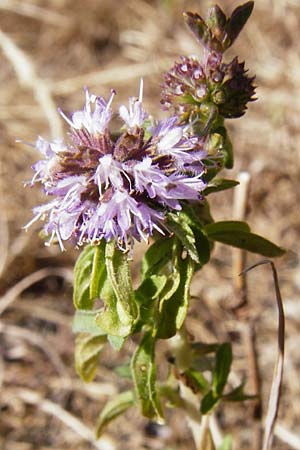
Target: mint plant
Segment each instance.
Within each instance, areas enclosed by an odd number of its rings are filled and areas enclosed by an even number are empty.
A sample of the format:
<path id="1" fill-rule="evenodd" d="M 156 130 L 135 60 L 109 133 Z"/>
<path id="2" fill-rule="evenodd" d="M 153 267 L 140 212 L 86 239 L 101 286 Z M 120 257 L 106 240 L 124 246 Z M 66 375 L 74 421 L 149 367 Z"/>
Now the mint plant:
<path id="1" fill-rule="evenodd" d="M 161 93 L 161 104 L 171 115 L 166 119 L 157 121 L 145 111 L 142 102 L 144 84 L 141 80 L 139 96 L 130 98 L 128 107 L 123 105 L 118 109 L 122 124 L 118 132 L 111 131 L 115 90 L 108 100 L 87 92 L 83 111 L 77 111 L 69 118 L 61 112 L 70 128 L 67 140 L 50 142 L 38 137 L 36 147 L 44 157 L 33 166 L 35 173 L 31 183 L 42 183 L 45 194 L 52 200 L 34 209 L 34 218 L 27 226 L 40 219 L 45 222 L 43 232 L 49 243 L 57 241 L 63 251 L 65 240 L 82 249 L 75 266 L 74 303 L 76 309 L 73 328 L 77 334 L 75 353 L 76 371 L 86 383 L 94 378 L 103 346 L 109 345 L 116 351 L 120 350 L 128 337 L 135 335 L 136 349 L 131 358 L 130 367 L 120 368 L 119 373 L 130 377 L 132 388 L 109 401 L 100 414 L 97 426 L 98 437 L 109 422 L 131 407 L 137 406 L 143 415 L 160 423 L 164 421 L 164 409 L 170 406 L 184 409 L 189 417 L 189 394 L 196 401 L 201 423 L 221 401 L 238 401 L 251 398 L 244 393 L 243 384 L 230 391 L 226 387 L 232 361 L 231 343 L 210 344 L 191 342 L 184 323 L 189 309 L 190 286 L 194 274 L 207 264 L 216 241 L 269 257 L 282 256 L 282 249 L 264 238 L 252 233 L 247 223 L 233 220 L 214 222 L 209 209 L 209 194 L 236 187 L 237 181 L 219 177 L 219 171 L 233 167 L 233 151 L 225 120 L 241 117 L 246 112 L 247 104 L 255 99 L 254 77 L 248 77 L 244 63 L 235 58 L 227 63 L 223 55 L 238 36 L 251 14 L 254 4 L 251 0 L 235 9 L 229 18 L 218 6 L 210 7 L 206 21 L 191 11 L 184 14 L 185 21 L 202 48 L 202 56 L 182 56 L 164 76 Z M 157 345 L 161 339 L 170 339 L 169 375 L 166 380 L 157 379 L 156 358 Z M 141 263 L 140 283 L 137 288 L 133 287 L 130 262 L 135 258 L 135 241 L 144 241 L 149 245 Z M 208 428 L 204 438 L 210 440 L 210 447 L 194 433 L 197 449 L 215 448 Z M 229 448 L 227 438 L 223 448 Z"/>

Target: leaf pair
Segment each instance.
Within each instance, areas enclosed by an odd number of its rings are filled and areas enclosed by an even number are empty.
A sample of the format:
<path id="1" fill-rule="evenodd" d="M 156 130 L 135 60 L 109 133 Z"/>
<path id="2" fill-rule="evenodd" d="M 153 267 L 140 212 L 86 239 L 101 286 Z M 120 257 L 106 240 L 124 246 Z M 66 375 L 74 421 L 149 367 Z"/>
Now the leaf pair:
<path id="1" fill-rule="evenodd" d="M 246 23 L 252 12 L 254 5 L 254 1 L 249 1 L 234 10 L 231 16 L 228 19 L 220 7 L 216 5 L 210 8 L 206 22 L 197 14 L 189 12 L 185 13 L 184 17 L 188 26 L 197 39 L 203 46 L 215 51 L 222 53 L 230 47 L 238 36 Z"/>
<path id="2" fill-rule="evenodd" d="M 154 337 L 159 338 L 166 339 L 174 336 L 181 327 L 188 311 L 190 285 L 194 271 L 194 262 L 189 254 L 183 257 L 183 251 L 184 247 L 178 238 L 174 236 L 167 238 L 158 240 L 149 248 L 144 257 L 142 263 L 142 282 L 136 293 L 140 307 L 140 319 L 143 325 L 151 326 Z M 184 235 L 183 231 L 178 225 L 178 233 L 189 248 L 191 252 L 194 252 L 194 258 L 197 258 L 196 247 L 191 236 Z"/>
<path id="3" fill-rule="evenodd" d="M 215 359 L 215 363 L 212 374 L 212 382 L 211 387 L 205 394 L 203 398 L 202 398 L 200 410 L 202 414 L 206 414 L 213 409 L 220 400 L 229 401 L 242 401 L 255 398 L 255 396 L 245 394 L 244 391 L 244 383 L 243 383 L 233 390 L 226 394 L 223 393 L 228 379 L 232 362 L 232 351 L 230 343 L 224 343 L 219 346 L 216 352 Z M 207 390 L 207 384 L 201 378 L 201 382 L 197 383 L 202 387 L 202 393 L 205 389 Z"/>
<path id="4" fill-rule="evenodd" d="M 75 266 L 74 297 L 74 303 L 77 310 L 92 310 L 96 297 L 104 302 L 104 308 L 89 315 L 77 315 L 76 322 L 77 329 L 80 329 L 80 320 L 83 319 L 82 327 L 85 331 L 95 333 L 95 328 L 107 335 L 122 337 L 128 336 L 131 332 L 138 314 L 134 291 L 132 286 L 130 269 L 127 255 L 116 248 L 114 241 L 107 243 L 103 240 L 99 245 L 85 247 L 78 259 Z"/>

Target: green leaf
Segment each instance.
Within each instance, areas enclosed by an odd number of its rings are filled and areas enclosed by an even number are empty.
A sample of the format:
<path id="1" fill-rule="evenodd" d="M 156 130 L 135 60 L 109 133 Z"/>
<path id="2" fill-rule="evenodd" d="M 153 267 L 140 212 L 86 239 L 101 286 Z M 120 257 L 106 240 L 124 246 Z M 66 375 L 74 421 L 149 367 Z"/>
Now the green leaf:
<path id="1" fill-rule="evenodd" d="M 133 380 L 134 381 L 136 396 L 139 402 L 142 414 L 147 417 L 155 420 L 162 421 L 163 415 L 156 388 L 156 377 L 155 354 L 155 340 L 152 336 L 151 332 L 147 332 L 144 336 L 132 359 L 131 367 Z"/>
<path id="2" fill-rule="evenodd" d="M 156 299 L 160 294 L 164 288 L 166 284 L 167 280 L 167 275 L 152 275 L 148 277 L 150 278 L 145 278 L 142 283 L 135 292 L 139 299 L 140 303 L 147 305 L 152 299 Z"/>
<path id="3" fill-rule="evenodd" d="M 228 33 L 231 39 L 231 44 L 232 44 L 239 34 L 249 18 L 252 12 L 254 5 L 254 1 L 249 1 L 244 4 L 237 7 L 233 12 L 228 22 L 227 29 L 228 29 Z"/>
<path id="4" fill-rule="evenodd" d="M 106 276 L 105 261 L 105 249 L 106 243 L 103 239 L 99 245 L 95 245 L 94 253 L 92 269 L 90 285 L 90 298 L 93 299 L 99 297 L 101 290 L 103 284 Z"/>
<path id="5" fill-rule="evenodd" d="M 210 213 L 209 203 L 205 199 L 200 202 L 194 203 L 187 203 L 183 205 L 183 210 L 188 216 L 190 221 L 189 224 L 196 228 L 203 229 L 203 226 L 212 223 L 213 219 Z"/>
<path id="6" fill-rule="evenodd" d="M 119 311 L 118 304 L 117 300 L 110 282 L 107 279 L 101 291 L 101 299 L 105 302 L 105 307 L 97 313 L 96 318 L 96 323 L 107 335 L 111 335 L 120 337 L 124 337 L 128 336 L 131 332 L 133 324 L 131 320 L 126 317 L 123 313 L 121 317 L 118 312 Z"/>
<path id="7" fill-rule="evenodd" d="M 174 239 L 169 237 L 159 239 L 151 245 L 143 257 L 141 271 L 142 279 L 158 274 L 163 266 L 168 262 L 171 257 Z"/>
<path id="8" fill-rule="evenodd" d="M 82 332 L 91 334 L 96 335 L 105 335 L 106 333 L 97 325 L 96 321 L 96 317 L 99 311 L 83 310 L 77 310 L 74 316 L 72 325 L 72 329 L 73 333 L 82 333 Z"/>
<path id="9" fill-rule="evenodd" d="M 114 241 L 106 245 L 105 259 L 108 279 L 110 281 L 117 300 L 118 313 L 122 322 L 124 318 L 124 323 L 131 321 L 133 322 L 137 315 L 137 306 L 135 300 L 135 296 L 132 284 L 131 274 L 128 259 L 128 255 L 117 248 Z"/>
<path id="10" fill-rule="evenodd" d="M 185 384 L 195 393 L 201 392 L 199 393 L 204 394 L 209 390 L 209 383 L 201 372 L 191 369 L 186 370 L 183 375 L 185 380 Z"/>
<path id="11" fill-rule="evenodd" d="M 218 450 L 232 450 L 232 437 L 229 435 L 227 435 L 223 440 L 222 444 L 218 447 Z"/>
<path id="12" fill-rule="evenodd" d="M 219 344 L 217 343 L 210 344 L 199 342 L 193 342 L 195 343 L 191 343 L 191 345 L 193 352 L 198 356 L 202 356 L 211 353 L 215 353 L 217 350 L 219 346 Z"/>
<path id="13" fill-rule="evenodd" d="M 202 266 L 208 262 L 210 258 L 210 244 L 205 232 L 203 230 L 203 216 L 201 215 L 206 209 L 204 205 L 190 205 L 184 204 L 182 211 L 178 214 L 169 214 L 173 223 L 170 226 L 189 254 L 189 255 L 194 261 Z"/>
<path id="14" fill-rule="evenodd" d="M 223 391 L 229 375 L 232 362 L 232 351 L 230 343 L 225 343 L 220 345 L 216 353 L 216 360 L 215 367 L 213 372 L 213 376 L 212 387 L 214 395 L 218 398 L 222 395 Z"/>
<path id="15" fill-rule="evenodd" d="M 108 341 L 113 348 L 118 351 L 120 351 L 123 346 L 125 342 L 125 338 L 124 337 L 109 335 L 107 337 Z"/>
<path id="16" fill-rule="evenodd" d="M 207 186 L 204 190 L 203 193 L 204 195 L 208 195 L 212 193 L 218 192 L 233 188 L 239 184 L 239 182 L 235 180 L 216 178 L 213 179 L 213 180 L 209 182 Z"/>
<path id="17" fill-rule="evenodd" d="M 222 395 L 222 400 L 232 402 L 242 401 L 249 400 L 257 399 L 257 396 L 253 395 L 249 395 L 244 393 L 244 387 L 245 383 L 244 382 L 228 393 L 224 395 Z"/>
<path id="18" fill-rule="evenodd" d="M 113 420 L 135 404 L 134 395 L 133 391 L 125 391 L 111 399 L 104 407 L 98 419 L 96 427 L 96 436 L 98 440 L 102 433 L 104 428 Z"/>
<path id="19" fill-rule="evenodd" d="M 92 309 L 94 302 L 94 300 L 90 298 L 90 287 L 91 277 L 95 247 L 90 245 L 85 247 L 79 256 L 76 262 L 74 270 L 74 287 L 73 298 L 74 304 L 76 309 Z"/>
<path id="20" fill-rule="evenodd" d="M 215 222 L 205 226 L 204 228 L 207 234 L 210 239 L 214 239 L 215 236 L 218 236 L 225 232 L 235 233 L 240 231 L 249 233 L 250 229 L 249 225 L 245 222 L 239 221 L 221 221 L 219 222 Z"/>
<path id="21" fill-rule="evenodd" d="M 157 337 L 163 339 L 167 339 L 175 335 L 182 325 L 186 316 L 188 309 L 190 294 L 190 286 L 194 272 L 194 263 L 188 255 L 186 259 L 182 259 L 180 252 L 175 257 L 173 267 L 173 285 L 161 298 L 159 306 L 159 312 L 157 332 Z"/>
<path id="22" fill-rule="evenodd" d="M 88 382 L 92 381 L 96 373 L 97 365 L 100 354 L 106 342 L 106 336 L 95 336 L 87 334 L 81 334 L 77 336 L 75 344 L 75 363 L 76 371 L 83 381 Z"/>
<path id="23" fill-rule="evenodd" d="M 76 309 L 84 310 L 88 310 L 92 309 L 94 303 L 94 299 L 98 297 L 103 283 L 104 283 L 106 273 L 105 268 L 104 254 L 105 248 L 105 242 L 103 239 L 99 245 L 89 245 L 85 247 L 79 256 L 75 265 L 74 272 L 74 291 L 73 298 Z"/>
<path id="24" fill-rule="evenodd" d="M 145 278 L 141 284 L 135 292 L 136 298 L 137 303 L 139 307 L 139 321 L 143 324 L 150 323 L 148 324 L 153 324 L 154 319 L 155 315 L 153 309 L 154 305 L 154 301 L 159 297 L 165 287 L 168 280 L 167 275 L 152 275 L 148 278 Z"/>
<path id="25" fill-rule="evenodd" d="M 169 213 L 167 216 L 167 226 L 171 229 L 187 251 L 190 256 L 196 263 L 200 263 L 197 249 L 195 243 L 195 237 L 193 231 L 190 226 L 188 222 L 189 222 L 189 218 L 183 213 Z"/>
<path id="26" fill-rule="evenodd" d="M 233 148 L 232 143 L 227 132 L 225 128 L 223 129 L 225 130 L 223 135 L 224 139 L 224 146 L 222 150 L 223 154 L 224 152 L 225 158 L 224 162 L 225 164 L 225 168 L 230 169 L 232 169 L 234 165 L 234 159 Z"/>
<path id="27" fill-rule="evenodd" d="M 216 241 L 235 247 L 239 248 L 268 257 L 273 257 L 282 256 L 285 252 L 285 250 L 279 247 L 268 240 L 258 235 L 251 233 L 248 231 L 238 230 L 235 226 L 235 229 L 231 229 L 229 228 L 217 231 L 207 227 L 204 227 L 208 235 L 209 239 Z M 221 224 L 220 222 L 217 224 Z"/>
<path id="28" fill-rule="evenodd" d="M 105 275 L 102 282 L 100 296 L 106 306 L 99 311 L 96 317 L 96 322 L 108 335 L 122 337 L 128 336 L 131 332 L 138 315 L 138 310 L 131 280 L 131 274 L 128 259 L 128 255 L 117 249 L 114 242 L 106 243 L 105 256 Z"/>
<path id="29" fill-rule="evenodd" d="M 132 376 L 130 364 L 128 363 L 129 364 L 124 364 L 116 367 L 114 368 L 114 372 L 122 378 L 124 378 L 132 380 Z"/>
<path id="30" fill-rule="evenodd" d="M 206 264 L 207 264 L 210 258 L 211 246 L 209 241 L 206 235 L 203 231 L 201 228 L 201 230 L 197 228 L 192 228 L 194 234 L 195 240 L 195 244 L 197 251 L 200 263 L 200 267 L 201 267 Z"/>
<path id="31" fill-rule="evenodd" d="M 216 404 L 218 403 L 219 399 L 219 398 L 215 396 L 213 392 L 210 390 L 203 398 L 201 402 L 200 410 L 201 414 L 205 415 L 206 414 L 213 409 Z"/>

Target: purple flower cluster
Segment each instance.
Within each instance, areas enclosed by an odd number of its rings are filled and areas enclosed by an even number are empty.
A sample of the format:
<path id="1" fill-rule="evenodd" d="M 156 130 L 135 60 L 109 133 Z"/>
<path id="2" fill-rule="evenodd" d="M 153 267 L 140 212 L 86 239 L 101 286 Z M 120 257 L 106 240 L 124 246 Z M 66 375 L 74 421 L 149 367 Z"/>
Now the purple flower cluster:
<path id="1" fill-rule="evenodd" d="M 34 208 L 34 217 L 27 227 L 40 218 L 45 221 L 44 231 L 50 238 L 49 243 L 56 237 L 63 250 L 63 241 L 71 240 L 80 245 L 86 243 L 96 244 L 103 238 L 107 241 L 115 239 L 119 248 L 125 251 L 132 246 L 134 240 L 146 240 L 156 230 L 164 235 L 165 230 L 164 221 L 167 212 L 171 210 L 181 211 L 181 200 L 197 200 L 205 186 L 202 177 L 204 170 L 202 161 L 205 156 L 203 141 L 199 138 L 189 134 L 189 128 L 177 125 L 177 116 L 152 124 L 149 116 L 144 110 L 142 104 L 142 82 L 139 98 L 129 98 L 129 107 L 121 106 L 118 113 L 124 124 L 117 138 L 108 130 L 112 117 L 111 105 L 115 92 L 113 91 L 107 103 L 102 97 L 91 95 L 86 89 L 86 102 L 83 110 L 74 112 L 70 119 L 60 112 L 70 126 L 70 139 L 66 144 L 61 141 L 48 142 L 41 138 L 37 140 L 36 147 L 44 157 L 33 166 L 35 173 L 31 183 L 42 182 L 45 194 L 54 198 L 49 203 Z"/>

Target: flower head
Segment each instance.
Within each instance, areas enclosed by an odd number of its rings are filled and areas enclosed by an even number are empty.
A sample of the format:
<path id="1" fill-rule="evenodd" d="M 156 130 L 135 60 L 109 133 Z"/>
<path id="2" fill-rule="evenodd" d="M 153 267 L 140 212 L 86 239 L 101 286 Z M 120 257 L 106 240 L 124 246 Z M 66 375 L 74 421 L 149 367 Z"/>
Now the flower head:
<path id="1" fill-rule="evenodd" d="M 196 57 L 182 57 L 165 75 L 162 87 L 162 95 L 161 102 L 166 109 L 173 108 L 177 114 L 189 117 L 197 114 L 201 115 L 201 105 L 206 104 L 214 104 L 220 114 L 226 118 L 236 118 L 242 116 L 245 112 L 247 108 L 247 103 L 254 100 L 255 87 L 253 86 L 254 77 L 248 77 L 244 68 L 244 63 L 239 63 L 237 57 L 227 64 L 222 62 L 222 54 L 211 52 L 207 55 L 205 63 L 200 62 Z"/>
<path id="2" fill-rule="evenodd" d="M 45 220 L 44 232 L 50 237 L 50 242 L 56 237 L 63 249 L 63 241 L 70 239 L 78 245 L 85 243 L 97 243 L 102 239 L 108 240 L 115 239 L 119 247 L 124 250 L 132 246 L 133 240 L 147 240 L 155 230 L 165 234 L 164 219 L 169 210 L 181 210 L 181 201 L 198 200 L 205 185 L 202 179 L 204 169 L 202 160 L 205 156 L 202 140 L 189 135 L 188 129 L 178 125 L 176 117 L 153 124 L 146 130 L 147 115 L 142 106 L 142 86 L 138 100 L 130 97 L 128 109 L 121 105 L 119 112 L 124 124 L 117 138 L 112 135 L 109 128 L 112 117 L 111 105 L 115 92 L 113 91 L 107 103 L 102 97 L 90 95 L 86 89 L 86 102 L 82 111 L 77 111 L 69 118 L 61 113 L 70 126 L 69 143 L 60 142 L 49 143 L 40 137 L 35 145 L 44 158 L 33 166 L 35 173 L 32 182 L 42 182 L 45 193 L 54 198 L 50 202 L 34 209 L 34 218 L 28 225 L 39 219 Z"/>

